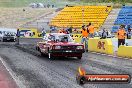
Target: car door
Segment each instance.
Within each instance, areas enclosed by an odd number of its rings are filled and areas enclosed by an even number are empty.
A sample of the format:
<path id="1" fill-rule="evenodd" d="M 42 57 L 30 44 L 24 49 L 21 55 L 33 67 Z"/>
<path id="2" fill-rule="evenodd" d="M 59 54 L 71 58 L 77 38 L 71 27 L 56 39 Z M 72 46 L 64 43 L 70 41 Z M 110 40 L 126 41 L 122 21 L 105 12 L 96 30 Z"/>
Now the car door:
<path id="1" fill-rule="evenodd" d="M 46 52 L 46 48 L 45 47 L 46 43 L 45 42 L 41 42 L 40 44 L 39 42 L 39 48 L 41 52 L 45 53 Z"/>
<path id="2" fill-rule="evenodd" d="M 48 40 L 46 44 L 45 45 L 45 49 L 47 54 L 49 51 L 49 50 L 54 42 L 55 40 L 55 36 L 54 35 L 50 35 L 49 37 L 48 35 Z"/>

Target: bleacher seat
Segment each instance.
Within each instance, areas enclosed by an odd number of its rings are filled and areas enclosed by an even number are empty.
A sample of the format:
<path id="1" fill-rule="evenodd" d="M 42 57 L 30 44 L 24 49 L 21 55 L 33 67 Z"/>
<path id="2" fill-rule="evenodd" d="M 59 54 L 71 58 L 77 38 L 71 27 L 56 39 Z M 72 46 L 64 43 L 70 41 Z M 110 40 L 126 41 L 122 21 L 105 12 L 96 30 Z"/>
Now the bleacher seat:
<path id="1" fill-rule="evenodd" d="M 110 6 L 75 6 L 73 7 L 66 7 L 62 10 L 59 13 L 56 17 L 51 20 L 50 25 L 56 26 L 59 27 L 66 27 L 73 26 L 75 28 L 80 28 L 83 24 L 87 25 L 90 22 L 92 22 L 97 30 L 104 22 L 108 15 L 112 9 L 112 7 Z"/>
<path id="2" fill-rule="evenodd" d="M 112 32 L 116 32 L 118 29 L 119 24 L 120 25 L 132 25 L 132 6 L 123 6 L 120 11 L 116 20 L 115 21 L 114 25 L 112 29 Z M 116 26 L 117 26 L 117 27 L 116 28 Z M 128 26 L 126 26 L 126 27 L 127 27 Z M 127 31 L 127 28 L 126 29 Z"/>
<path id="3" fill-rule="evenodd" d="M 132 24 L 132 6 L 123 6 L 120 11 L 118 15 L 117 19 L 116 19 L 114 24 L 117 25 L 122 25 L 120 24 L 128 25 Z"/>
<path id="4" fill-rule="evenodd" d="M 114 33 L 116 33 L 120 27 L 120 25 L 114 25 L 112 28 L 111 32 Z M 128 29 L 128 25 L 126 25 L 125 28 L 126 32 Z M 130 27 L 132 28 L 132 24 Z"/>

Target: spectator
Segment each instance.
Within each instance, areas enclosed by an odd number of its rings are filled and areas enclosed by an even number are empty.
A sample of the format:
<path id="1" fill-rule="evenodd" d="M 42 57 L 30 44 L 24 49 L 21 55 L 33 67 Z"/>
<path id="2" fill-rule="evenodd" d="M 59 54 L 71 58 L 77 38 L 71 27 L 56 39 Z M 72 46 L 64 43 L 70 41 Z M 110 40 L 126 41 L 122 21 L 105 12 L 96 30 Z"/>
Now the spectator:
<path id="1" fill-rule="evenodd" d="M 107 29 L 106 31 L 106 35 L 108 36 L 109 35 L 109 31 Z"/>
<path id="2" fill-rule="evenodd" d="M 89 32 L 89 36 L 90 38 L 94 38 L 94 26 L 90 23 L 89 22 L 89 27 L 88 28 Z"/>
<path id="3" fill-rule="evenodd" d="M 121 44 L 124 45 L 125 43 L 125 38 L 126 34 L 125 27 L 124 25 L 121 25 L 117 33 L 118 37 L 118 49 Z"/>
<path id="4" fill-rule="evenodd" d="M 37 4 L 37 8 L 39 8 L 39 4 Z"/>
<path id="5" fill-rule="evenodd" d="M 75 28 L 74 31 L 75 32 L 78 30 Z"/>
<path id="6" fill-rule="evenodd" d="M 52 26 L 50 34 L 51 33 L 55 33 L 56 31 L 57 30 L 55 26 Z"/>
<path id="7" fill-rule="evenodd" d="M 23 9 L 23 12 L 25 12 L 25 9 Z"/>
<path id="8" fill-rule="evenodd" d="M 19 43 L 20 31 L 21 30 L 17 29 L 17 35 L 16 33 L 17 39 L 17 40 L 16 44 L 19 45 Z"/>
<path id="9" fill-rule="evenodd" d="M 87 30 L 83 24 L 82 28 L 82 32 L 81 30 L 82 36 L 81 44 L 82 43 L 83 45 L 85 41 L 85 46 L 84 44 L 85 48 L 85 51 L 88 52 L 88 34 L 89 34 Z"/>
<path id="10" fill-rule="evenodd" d="M 53 26 L 50 26 L 50 34 L 52 31 Z"/>
<path id="11" fill-rule="evenodd" d="M 62 29 L 60 29 L 59 28 L 58 33 L 62 33 Z"/>
<path id="12" fill-rule="evenodd" d="M 73 27 L 71 26 L 68 30 L 71 35 L 72 33 L 72 31 Z"/>
<path id="13" fill-rule="evenodd" d="M 52 8 L 54 8 L 54 5 L 52 5 Z"/>
<path id="14" fill-rule="evenodd" d="M 66 5 L 67 8 L 69 5 Z"/>
<path id="15" fill-rule="evenodd" d="M 42 32 L 42 36 L 44 39 L 45 34 L 46 36 L 46 31 L 43 27 Z"/>
<path id="16" fill-rule="evenodd" d="M 106 32 L 105 27 L 102 32 L 101 38 L 99 39 L 106 39 L 108 35 L 107 30 Z"/>
<path id="17" fill-rule="evenodd" d="M 89 32 L 89 25 L 87 25 L 86 27 L 88 34 Z"/>
<path id="18" fill-rule="evenodd" d="M 50 29 L 52 29 L 52 26 L 50 26 Z"/>
<path id="19" fill-rule="evenodd" d="M 62 33 L 66 33 L 67 35 L 67 33 L 65 29 L 65 27 L 62 28 Z"/>
<path id="20" fill-rule="evenodd" d="M 64 27 L 60 29 L 59 32 L 60 33 L 66 33 L 65 28 Z"/>
<path id="21" fill-rule="evenodd" d="M 68 26 L 66 29 L 66 33 L 69 34 L 70 34 L 68 28 L 69 30 Z"/>
<path id="22" fill-rule="evenodd" d="M 127 37 L 127 39 L 131 39 L 132 33 L 130 26 L 128 26 Z"/>
<path id="23" fill-rule="evenodd" d="M 46 5 L 44 5 L 44 8 L 46 8 Z"/>
<path id="24" fill-rule="evenodd" d="M 47 4 L 47 8 L 51 7 L 50 6 L 50 4 Z"/>

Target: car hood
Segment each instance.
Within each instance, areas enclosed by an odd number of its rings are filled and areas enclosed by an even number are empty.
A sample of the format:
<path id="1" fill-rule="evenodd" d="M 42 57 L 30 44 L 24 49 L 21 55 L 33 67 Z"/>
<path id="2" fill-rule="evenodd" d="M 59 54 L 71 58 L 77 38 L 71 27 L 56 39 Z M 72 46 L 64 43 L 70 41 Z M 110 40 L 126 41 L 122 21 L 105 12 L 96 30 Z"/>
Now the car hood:
<path id="1" fill-rule="evenodd" d="M 44 41 L 46 42 L 42 41 L 37 43 L 37 44 L 41 43 L 45 43 L 51 45 L 83 45 L 83 44 L 72 42 L 48 42 Z"/>
<path id="2" fill-rule="evenodd" d="M 53 43 L 53 45 L 83 45 L 83 44 L 72 42 L 56 42 L 58 43 Z"/>

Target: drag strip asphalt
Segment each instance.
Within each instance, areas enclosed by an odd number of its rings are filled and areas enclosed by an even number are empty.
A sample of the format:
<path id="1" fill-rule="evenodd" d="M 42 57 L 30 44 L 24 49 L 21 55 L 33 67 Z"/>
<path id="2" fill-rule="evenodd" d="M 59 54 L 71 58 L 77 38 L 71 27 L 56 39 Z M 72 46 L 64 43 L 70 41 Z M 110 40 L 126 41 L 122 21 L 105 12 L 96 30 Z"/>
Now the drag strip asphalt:
<path id="1" fill-rule="evenodd" d="M 85 68 L 88 74 L 130 74 L 132 77 L 132 60 L 119 59 L 115 57 L 116 58 L 112 57 L 104 56 L 92 53 L 84 53 L 83 56 L 82 60 L 78 60 L 73 58 L 58 58 L 54 60 L 51 60 L 46 57 L 41 56 L 39 52 L 35 50 L 35 47 L 36 41 L 41 41 L 38 39 L 21 39 L 20 44 L 21 45 L 17 46 L 12 43 L 8 44 L 8 42 L 6 43 L 0 43 L 0 55 L 11 70 L 15 73 L 16 79 L 20 79 L 18 80 L 27 88 L 132 88 L 132 83 L 128 84 L 86 84 L 82 86 L 78 85 L 76 81 L 76 76 L 78 69 L 79 66 L 81 66 Z M 23 88 L 21 85 L 20 88 Z"/>

